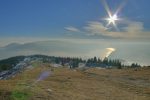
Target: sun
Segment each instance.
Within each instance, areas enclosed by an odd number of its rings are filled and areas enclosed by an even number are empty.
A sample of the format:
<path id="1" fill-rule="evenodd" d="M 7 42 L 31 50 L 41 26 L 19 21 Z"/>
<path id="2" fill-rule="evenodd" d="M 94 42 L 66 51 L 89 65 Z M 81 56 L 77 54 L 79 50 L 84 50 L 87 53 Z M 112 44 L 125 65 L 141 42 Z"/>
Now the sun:
<path id="1" fill-rule="evenodd" d="M 116 26 L 116 21 L 119 20 L 117 15 L 116 14 L 112 16 L 111 17 L 111 14 L 109 18 L 106 18 L 106 19 L 108 22 L 107 27 L 111 24 L 115 26 Z"/>
<path id="2" fill-rule="evenodd" d="M 119 32 L 119 30 L 116 24 L 116 21 L 121 20 L 123 20 L 117 17 L 119 16 L 117 16 L 120 11 L 122 10 L 126 3 L 126 1 L 122 2 L 113 14 L 110 9 L 110 8 L 107 3 L 106 0 L 101 0 L 103 5 L 104 5 L 104 7 L 108 15 L 108 18 L 104 18 L 104 20 L 106 20 L 108 22 L 106 26 L 106 28 L 110 29 L 115 28 L 117 32 L 118 30 Z M 114 27 L 109 27 L 110 25 Z"/>

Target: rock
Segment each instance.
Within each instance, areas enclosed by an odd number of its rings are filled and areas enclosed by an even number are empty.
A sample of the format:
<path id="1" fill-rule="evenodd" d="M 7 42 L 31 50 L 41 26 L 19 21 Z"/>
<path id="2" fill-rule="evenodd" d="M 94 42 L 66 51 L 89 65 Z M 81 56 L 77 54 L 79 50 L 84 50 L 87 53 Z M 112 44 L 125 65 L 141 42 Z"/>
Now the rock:
<path id="1" fill-rule="evenodd" d="M 46 91 L 51 93 L 53 91 L 50 89 L 46 89 L 48 90 Z"/>

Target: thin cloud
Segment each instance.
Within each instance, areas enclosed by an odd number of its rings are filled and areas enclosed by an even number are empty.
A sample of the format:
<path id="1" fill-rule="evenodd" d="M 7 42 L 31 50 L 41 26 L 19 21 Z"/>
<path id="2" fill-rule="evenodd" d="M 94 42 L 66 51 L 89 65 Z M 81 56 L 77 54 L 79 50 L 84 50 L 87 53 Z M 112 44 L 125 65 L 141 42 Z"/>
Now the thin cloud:
<path id="1" fill-rule="evenodd" d="M 67 26 L 69 27 L 65 27 L 65 30 L 73 32 L 79 32 L 81 31 L 77 28 L 72 26 Z"/>
<path id="2" fill-rule="evenodd" d="M 142 38 L 142 39 L 146 38 L 150 38 L 150 31 L 145 31 L 144 26 L 142 22 L 131 21 L 127 20 L 129 21 L 126 21 L 119 24 L 123 24 L 125 26 L 120 27 L 120 31 L 115 31 L 110 28 L 110 29 L 105 27 L 103 23 L 101 22 L 96 21 L 92 22 L 93 21 L 89 22 L 88 23 L 88 24 L 82 28 L 87 32 L 84 32 L 88 34 L 86 35 L 91 35 L 95 36 L 93 35 L 100 36 L 106 36 L 114 38 L 138 38 L 138 39 Z"/>
<path id="3" fill-rule="evenodd" d="M 105 32 L 108 28 L 105 27 L 102 23 L 94 21 L 90 21 L 92 22 L 88 22 L 88 23 L 84 28 L 85 32 L 86 30 L 88 34 L 89 33 L 88 35 L 101 35 L 99 34 L 104 35 Z"/>
<path id="4" fill-rule="evenodd" d="M 98 21 L 89 21 L 86 25 L 81 28 L 81 30 L 80 30 L 77 28 L 72 26 L 66 27 L 64 28 L 67 30 L 72 32 L 76 32 L 84 34 L 90 37 L 93 36 L 97 36 L 101 37 L 102 36 L 112 38 L 117 38 L 132 39 L 149 39 L 150 37 L 150 31 L 145 31 L 144 25 L 143 22 L 133 21 L 128 20 L 124 20 L 119 23 L 119 25 L 123 25 L 118 28 L 121 30 L 117 31 L 113 30 L 110 26 L 110 28 L 105 27 L 105 26 L 102 22 Z"/>

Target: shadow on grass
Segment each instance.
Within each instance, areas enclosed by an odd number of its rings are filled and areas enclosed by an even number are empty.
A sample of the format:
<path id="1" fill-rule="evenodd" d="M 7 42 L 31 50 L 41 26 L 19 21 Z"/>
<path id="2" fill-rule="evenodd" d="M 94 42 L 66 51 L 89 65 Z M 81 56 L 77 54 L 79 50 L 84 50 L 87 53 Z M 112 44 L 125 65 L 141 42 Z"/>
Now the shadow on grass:
<path id="1" fill-rule="evenodd" d="M 0 90 L 0 100 L 13 100 L 10 98 L 11 92 L 10 91 L 2 90 Z"/>

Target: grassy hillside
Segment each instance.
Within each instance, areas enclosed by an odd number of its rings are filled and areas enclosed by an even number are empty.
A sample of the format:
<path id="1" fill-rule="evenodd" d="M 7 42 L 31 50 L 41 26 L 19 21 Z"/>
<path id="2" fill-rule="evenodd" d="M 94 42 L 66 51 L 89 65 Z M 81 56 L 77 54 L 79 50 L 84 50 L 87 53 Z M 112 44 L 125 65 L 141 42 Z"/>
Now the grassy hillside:
<path id="1" fill-rule="evenodd" d="M 92 68 L 84 71 L 78 70 L 80 69 L 72 70 L 65 68 L 54 68 L 48 65 L 49 64 L 35 63 L 33 68 L 28 69 L 23 72 L 18 74 L 14 77 L 12 79 L 6 80 L 0 80 L 0 100 L 150 100 L 150 69 L 148 68 L 142 68 L 137 70 L 131 69 L 102 69 Z M 49 71 L 50 69 L 52 73 L 45 79 L 41 81 L 36 82 L 36 81 L 41 74 L 41 73 L 45 71 Z"/>

